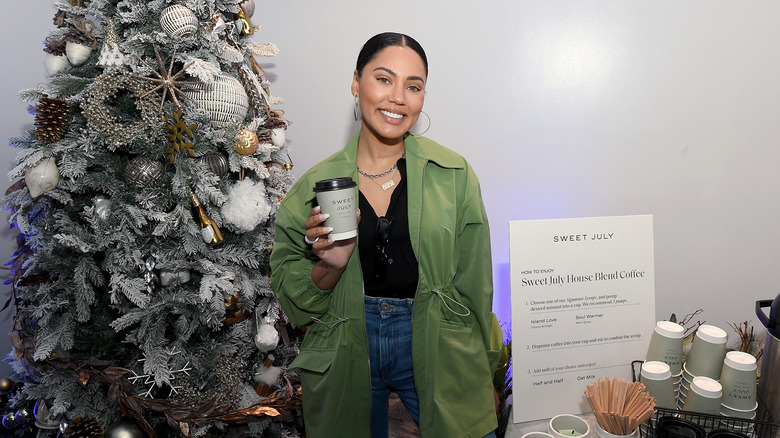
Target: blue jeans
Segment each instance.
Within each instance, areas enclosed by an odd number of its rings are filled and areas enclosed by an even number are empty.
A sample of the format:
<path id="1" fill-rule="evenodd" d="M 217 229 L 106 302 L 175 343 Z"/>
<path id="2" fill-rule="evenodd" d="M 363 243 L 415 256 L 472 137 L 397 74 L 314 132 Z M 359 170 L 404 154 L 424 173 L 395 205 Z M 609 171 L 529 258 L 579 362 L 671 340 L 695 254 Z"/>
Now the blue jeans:
<path id="1" fill-rule="evenodd" d="M 366 327 L 368 339 L 372 394 L 371 425 L 372 438 L 386 438 L 388 434 L 388 406 L 390 393 L 395 391 L 415 422 L 419 423 L 419 405 L 413 377 L 411 354 L 411 345 L 412 333 L 411 328 L 413 299 L 378 298 L 365 296 Z"/>
<path id="2" fill-rule="evenodd" d="M 366 326 L 369 350 L 369 356 L 371 375 L 372 402 L 371 415 L 371 438 L 388 438 L 388 421 L 389 397 L 392 391 L 397 394 L 415 422 L 419 425 L 419 404 L 414 382 L 412 366 L 412 315 L 413 299 L 378 298 L 365 296 Z M 496 438 L 495 432 L 491 432 L 483 438 Z"/>

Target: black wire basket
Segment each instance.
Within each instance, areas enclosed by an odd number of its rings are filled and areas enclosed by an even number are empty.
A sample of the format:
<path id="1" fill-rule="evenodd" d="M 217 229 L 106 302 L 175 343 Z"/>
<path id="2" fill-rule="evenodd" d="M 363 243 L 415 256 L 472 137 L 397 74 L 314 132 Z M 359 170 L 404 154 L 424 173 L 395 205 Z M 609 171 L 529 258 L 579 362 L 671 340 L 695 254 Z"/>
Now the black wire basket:
<path id="1" fill-rule="evenodd" d="M 743 435 L 748 438 L 779 438 L 780 425 L 776 424 L 761 398 L 759 396 L 755 419 L 749 419 L 720 415 L 716 415 L 665 408 L 656 407 L 657 412 L 640 427 L 640 434 L 642 438 L 656 438 L 658 422 L 664 418 L 671 417 L 693 423 L 699 427 L 706 437 L 714 437 L 718 431 L 727 431 Z M 643 361 L 632 361 L 632 380 L 637 382 L 637 375 L 636 365 L 639 364 L 640 368 Z M 687 438 L 695 438 L 694 434 Z"/>

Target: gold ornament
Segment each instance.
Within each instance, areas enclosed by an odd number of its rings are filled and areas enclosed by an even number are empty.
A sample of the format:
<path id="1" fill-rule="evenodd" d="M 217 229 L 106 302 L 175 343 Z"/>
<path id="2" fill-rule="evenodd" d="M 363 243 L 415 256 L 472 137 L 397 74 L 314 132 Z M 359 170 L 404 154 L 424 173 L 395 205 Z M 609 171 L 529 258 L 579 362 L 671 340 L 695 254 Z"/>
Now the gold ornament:
<path id="1" fill-rule="evenodd" d="M 156 77 L 143 77 L 137 76 L 141 79 L 157 84 L 154 88 L 142 96 L 142 98 L 162 88 L 163 92 L 160 107 L 162 111 L 166 96 L 169 94 L 175 105 L 181 109 L 181 105 L 176 95 L 178 93 L 183 96 L 186 95 L 178 88 L 183 84 L 191 84 L 192 82 L 178 80 L 186 71 L 186 70 L 193 62 L 188 63 L 177 73 L 173 75 L 173 69 L 175 58 L 175 51 L 173 52 L 168 70 L 166 70 L 157 47 L 153 45 L 155 53 L 159 66 L 159 72 L 154 70 L 145 61 L 141 60 L 146 66 L 150 68 Z"/>
<path id="2" fill-rule="evenodd" d="M 243 9 L 240 9 L 236 16 L 236 21 L 241 24 L 240 33 L 242 36 L 253 35 L 254 31 L 253 27 L 250 21 L 249 17 Z"/>
<path id="3" fill-rule="evenodd" d="M 11 379 L 7 378 L 0 378 L 0 391 L 5 392 L 10 391 L 13 387 L 13 382 Z"/>
<path id="4" fill-rule="evenodd" d="M 168 139 L 174 145 L 165 151 L 169 154 L 169 161 L 172 165 L 175 160 L 175 152 L 186 150 L 191 157 L 195 157 L 194 145 L 191 141 L 185 142 L 185 136 L 191 140 L 195 139 L 193 131 L 197 129 L 197 124 L 186 125 L 182 119 L 182 112 L 180 108 L 173 116 L 174 121 L 170 123 L 167 114 L 164 116 L 168 133 Z"/>
<path id="5" fill-rule="evenodd" d="M 258 149 L 259 145 L 259 141 L 257 135 L 252 131 L 244 129 L 238 132 L 237 139 L 234 150 L 240 155 L 246 156 L 251 155 Z"/>

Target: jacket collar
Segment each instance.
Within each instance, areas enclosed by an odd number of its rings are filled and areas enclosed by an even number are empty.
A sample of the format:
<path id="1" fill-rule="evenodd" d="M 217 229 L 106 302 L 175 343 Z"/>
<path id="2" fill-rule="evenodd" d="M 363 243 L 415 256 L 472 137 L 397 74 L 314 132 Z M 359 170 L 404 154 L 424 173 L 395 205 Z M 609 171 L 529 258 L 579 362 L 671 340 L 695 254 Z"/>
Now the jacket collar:
<path id="1" fill-rule="evenodd" d="M 433 162 L 440 167 L 449 168 L 464 168 L 464 162 L 456 155 L 445 149 L 437 143 L 425 137 L 415 135 L 407 134 L 404 140 L 407 158 L 415 157 L 425 162 Z M 347 163 L 352 164 L 356 163 L 356 159 L 360 130 L 351 139 L 347 145 L 342 151 L 343 155 L 342 157 Z"/>

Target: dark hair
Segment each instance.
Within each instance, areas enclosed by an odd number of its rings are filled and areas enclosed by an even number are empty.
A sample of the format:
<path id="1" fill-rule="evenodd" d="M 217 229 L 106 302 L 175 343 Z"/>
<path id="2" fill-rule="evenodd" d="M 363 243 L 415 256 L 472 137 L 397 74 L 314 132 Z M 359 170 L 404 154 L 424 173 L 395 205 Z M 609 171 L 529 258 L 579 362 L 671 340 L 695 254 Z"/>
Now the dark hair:
<path id="1" fill-rule="evenodd" d="M 408 47 L 414 50 L 422 59 L 425 68 L 426 78 L 428 74 L 428 63 L 426 54 L 421 45 L 411 37 L 404 34 L 392 32 L 384 32 L 376 35 L 369 39 L 363 46 L 357 58 L 356 69 L 359 77 L 364 67 L 383 49 L 390 46 L 397 46 Z"/>

